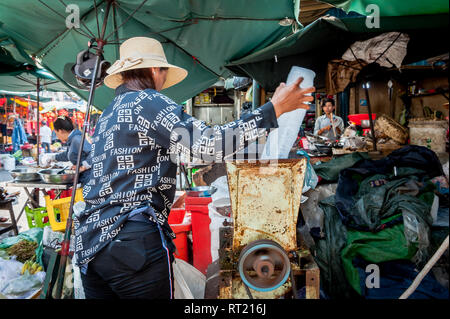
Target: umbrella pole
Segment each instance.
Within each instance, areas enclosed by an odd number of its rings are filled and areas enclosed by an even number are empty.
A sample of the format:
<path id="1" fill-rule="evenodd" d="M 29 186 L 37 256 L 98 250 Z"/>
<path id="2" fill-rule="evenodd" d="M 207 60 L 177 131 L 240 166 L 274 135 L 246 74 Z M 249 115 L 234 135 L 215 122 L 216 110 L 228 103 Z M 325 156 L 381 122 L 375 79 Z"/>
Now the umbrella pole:
<path id="1" fill-rule="evenodd" d="M 68 214 L 64 239 L 61 246 L 60 257 L 61 255 L 60 261 L 56 285 L 56 294 L 55 298 L 60 299 L 62 294 L 62 290 L 64 281 L 64 275 L 66 266 L 67 258 L 69 254 L 71 231 L 72 224 L 73 220 L 72 218 L 74 202 L 78 184 L 81 162 L 81 156 L 83 152 L 83 147 L 85 140 L 87 129 L 89 125 L 89 117 L 92 101 L 94 96 L 95 88 L 95 78 L 99 68 L 100 60 L 100 56 L 97 54 L 95 66 L 93 74 L 93 78 L 91 81 L 90 93 L 89 94 L 87 110 L 83 126 L 83 129 L 81 141 L 78 151 L 77 161 L 76 165 L 76 169 L 72 191 L 69 212 Z"/>
<path id="2" fill-rule="evenodd" d="M 81 157 L 85 140 L 87 129 L 89 125 L 89 117 L 93 100 L 97 75 L 99 71 L 99 67 L 101 60 L 101 56 L 105 42 L 103 39 L 105 33 L 109 12 L 112 2 L 113 1 L 108 1 L 105 13 L 105 18 L 103 22 L 102 31 L 98 44 L 96 55 L 97 55 L 94 70 L 92 77 L 84 122 L 81 142 L 78 151 L 75 176 L 72 190 L 71 199 L 64 237 L 63 241 L 61 245 L 59 266 L 56 285 L 55 299 L 61 299 L 66 267 L 67 257 L 69 254 L 71 231 L 73 219 L 72 218 L 74 202 L 79 178 L 79 172 L 81 161 Z"/>
<path id="3" fill-rule="evenodd" d="M 372 113 L 370 100 L 369 97 L 369 93 L 367 85 L 368 82 L 367 81 L 364 85 L 366 99 L 368 107 L 369 119 L 373 144 L 373 151 L 377 151 L 376 138 L 375 134 L 374 125 L 372 117 Z"/>
<path id="4" fill-rule="evenodd" d="M 37 93 L 37 118 L 36 122 L 37 142 L 37 165 L 39 168 L 40 164 L 39 156 L 39 152 L 40 146 L 39 148 L 40 140 L 40 134 L 39 115 L 40 115 L 39 108 L 39 100 L 40 84 L 40 80 L 41 79 L 37 78 L 37 85 L 36 89 Z"/>

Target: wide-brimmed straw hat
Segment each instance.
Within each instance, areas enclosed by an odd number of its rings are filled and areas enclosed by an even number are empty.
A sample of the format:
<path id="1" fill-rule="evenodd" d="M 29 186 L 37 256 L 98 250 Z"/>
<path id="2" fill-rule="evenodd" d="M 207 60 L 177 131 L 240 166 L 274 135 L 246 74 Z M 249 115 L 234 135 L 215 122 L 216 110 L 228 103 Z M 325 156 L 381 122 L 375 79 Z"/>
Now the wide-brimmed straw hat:
<path id="1" fill-rule="evenodd" d="M 165 67 L 169 68 L 166 80 L 162 88 L 163 89 L 170 87 L 182 81 L 187 76 L 188 72 L 182 68 L 168 63 L 162 46 L 160 42 L 152 38 L 142 37 L 135 37 L 127 40 L 120 46 L 120 59 L 116 61 L 112 66 L 107 69 L 107 75 L 104 80 L 105 85 L 114 89 L 123 83 L 121 72 L 129 70 L 154 67 Z"/>

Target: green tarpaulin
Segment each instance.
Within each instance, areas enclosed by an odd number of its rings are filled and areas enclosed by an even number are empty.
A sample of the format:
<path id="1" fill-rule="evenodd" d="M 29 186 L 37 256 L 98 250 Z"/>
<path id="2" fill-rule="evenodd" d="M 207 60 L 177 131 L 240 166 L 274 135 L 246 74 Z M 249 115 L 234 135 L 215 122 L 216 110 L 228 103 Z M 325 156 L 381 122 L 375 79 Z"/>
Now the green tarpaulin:
<path id="1" fill-rule="evenodd" d="M 338 182 L 339 174 L 343 169 L 351 167 L 359 161 L 363 159 L 369 159 L 369 155 L 367 153 L 356 152 L 335 157 L 331 161 L 325 162 L 319 164 L 313 165 L 314 170 L 318 176 L 329 182 Z"/>
<path id="2" fill-rule="evenodd" d="M 432 185 L 416 188 L 418 177 L 424 172 L 417 169 L 400 167 L 397 175 L 372 175 L 363 179 L 355 175 L 355 180 L 360 180 L 352 214 L 357 215 L 360 223 L 375 231 L 359 231 L 349 226 L 345 226 L 336 207 L 335 196 L 331 196 L 318 203 L 324 214 L 324 238 L 316 241 L 316 260 L 321 270 L 321 277 L 323 288 L 333 298 L 346 298 L 353 297 L 355 292 L 361 295 L 360 276 L 355 265 L 355 258 L 361 258 L 366 262 L 375 264 L 388 261 L 403 260 L 414 261 L 419 265 L 423 266 L 430 256 L 430 249 L 429 244 L 431 240 L 430 232 L 432 221 L 430 211 L 434 196 Z M 372 181 L 385 180 L 386 184 L 374 187 Z M 383 224 L 383 227 L 376 227 Z"/>
<path id="3" fill-rule="evenodd" d="M 334 195 L 321 201 L 319 204 L 324 213 L 324 238 L 316 241 L 315 260 L 320 269 L 320 279 L 321 287 L 330 298 L 352 298 L 360 296 L 351 286 L 345 275 L 345 272 L 341 258 L 341 251 L 347 246 L 347 229 L 343 224 L 339 214 L 335 206 L 335 198 Z"/>
<path id="4" fill-rule="evenodd" d="M 353 11 L 367 16 L 373 12 L 370 6 L 378 6 L 380 15 L 385 16 L 397 16 L 416 15 L 433 14 L 448 13 L 449 9 L 449 2 L 442 0 L 430 0 L 426 1 L 420 0 L 388 0 L 390 1 L 382 0 L 320 0 L 323 2 L 331 4 L 348 12 Z"/>
<path id="5" fill-rule="evenodd" d="M 37 77 L 33 74 L 26 73 L 22 73 L 17 75 L 11 76 L 4 76 L 0 75 L 0 88 L 4 90 L 18 91 L 27 92 L 36 92 L 37 86 Z M 40 91 L 64 92 L 71 91 L 67 86 L 63 85 L 59 80 L 55 80 L 40 79 Z"/>
<path id="6" fill-rule="evenodd" d="M 0 34 L 0 90 L 28 92 L 31 91 L 36 92 L 37 88 L 37 78 L 39 78 L 40 90 L 54 91 L 58 92 L 63 91 L 70 91 L 69 88 L 57 80 L 47 71 L 36 67 L 32 59 L 13 41 L 4 34 Z"/>
<path id="7" fill-rule="evenodd" d="M 138 36 L 154 37 L 162 42 L 168 61 L 188 70 L 189 75 L 183 82 L 162 92 L 180 103 L 192 97 L 213 84 L 221 77 L 226 78 L 233 74 L 223 66 L 234 60 L 239 59 L 278 41 L 292 33 L 291 26 L 282 26 L 278 23 L 287 17 L 295 21 L 295 13 L 298 9 L 292 0 L 282 0 L 274 2 L 269 0 L 253 0 L 245 1 L 235 0 L 195 1 L 179 0 L 120 0 L 114 2 L 106 28 L 106 33 L 112 42 L 105 47 L 105 58 L 112 63 L 118 58 L 118 44 L 128 38 Z M 64 79 L 64 72 L 66 64 L 75 62 L 76 54 L 86 48 L 90 38 L 98 35 L 96 10 L 99 14 L 99 23 L 101 28 L 104 17 L 107 1 L 97 1 L 97 11 L 92 0 L 77 1 L 81 21 L 79 29 L 66 27 L 66 8 L 61 1 L 39 1 L 17 0 L 0 4 L 0 32 L 8 34 L 27 54 L 36 56 L 41 65 L 51 72 L 60 80 Z M 104 110 L 114 96 L 114 91 L 102 85 L 96 92 L 93 104 Z M 82 97 L 87 98 L 88 91 L 73 90 Z M 121 27 L 114 33 L 114 25 Z M 90 32 L 94 34 L 82 35 Z M 134 15 L 128 18 L 136 10 Z"/>
<path id="8" fill-rule="evenodd" d="M 259 51 L 253 53 L 243 58 L 232 61 L 227 68 L 241 76 L 246 76 L 256 79 L 265 89 L 270 91 L 274 90 L 279 83 L 286 81 L 289 70 L 294 65 L 301 66 L 316 71 L 315 85 L 317 89 L 325 86 L 325 74 L 328 61 L 341 58 L 350 45 L 356 41 L 365 40 L 386 32 L 398 31 L 407 33 L 410 37 L 404 64 L 415 62 L 419 60 L 439 55 L 448 52 L 448 45 L 445 40 L 448 36 L 448 6 L 446 13 L 399 16 L 380 16 L 380 28 L 368 28 L 366 24 L 366 17 L 354 15 L 325 16 L 317 20 L 295 33 Z"/>
<path id="9" fill-rule="evenodd" d="M 357 257 L 362 258 L 367 262 L 376 264 L 388 261 L 399 260 L 411 260 L 417 252 L 417 246 L 408 243 L 404 235 L 404 224 L 399 224 L 376 233 L 351 230 L 347 230 L 347 246 L 342 250 L 341 255 L 343 266 L 347 280 L 356 291 L 361 295 L 360 278 L 358 271 L 353 264 L 353 260 Z"/>

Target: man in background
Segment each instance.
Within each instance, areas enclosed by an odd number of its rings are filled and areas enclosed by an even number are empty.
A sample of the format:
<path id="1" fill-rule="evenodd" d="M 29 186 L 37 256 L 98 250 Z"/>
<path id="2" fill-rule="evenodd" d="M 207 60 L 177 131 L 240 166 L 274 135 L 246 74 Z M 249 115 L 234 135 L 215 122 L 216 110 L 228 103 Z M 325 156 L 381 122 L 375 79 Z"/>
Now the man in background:
<path id="1" fill-rule="evenodd" d="M 52 132 L 50 128 L 51 127 L 48 127 L 46 122 L 44 122 L 43 121 L 42 126 L 40 129 L 40 137 L 42 146 L 44 149 L 46 154 L 50 152 L 50 147 L 52 140 Z"/>
<path id="2" fill-rule="evenodd" d="M 334 115 L 333 112 L 335 109 L 335 103 L 333 99 L 328 98 L 323 101 L 322 107 L 325 114 L 317 118 L 314 129 L 314 135 L 324 136 L 333 141 L 337 140 L 342 133 L 344 129 L 344 123 L 341 117 Z"/>

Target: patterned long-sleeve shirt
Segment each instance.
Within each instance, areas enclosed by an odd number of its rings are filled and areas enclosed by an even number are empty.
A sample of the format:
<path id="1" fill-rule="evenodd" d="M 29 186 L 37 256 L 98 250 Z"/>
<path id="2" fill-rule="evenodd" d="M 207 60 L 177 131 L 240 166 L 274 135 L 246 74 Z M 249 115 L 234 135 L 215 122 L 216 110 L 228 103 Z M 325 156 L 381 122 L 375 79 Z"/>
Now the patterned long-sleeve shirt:
<path id="1" fill-rule="evenodd" d="M 195 157 L 207 161 L 221 160 L 226 156 L 244 147 L 266 133 L 267 129 L 279 127 L 272 103 L 269 102 L 238 120 L 224 125 L 211 127 L 185 113 L 181 107 L 164 95 L 152 89 L 133 91 L 122 85 L 116 89 L 116 97 L 104 111 L 95 128 L 90 159 L 92 166 L 90 180 L 82 189 L 86 208 L 82 214 L 74 218 L 75 238 L 75 248 L 78 265 L 85 264 L 94 258 L 96 253 L 104 247 L 116 236 L 127 219 L 130 212 L 137 208 L 150 205 L 155 211 L 158 223 L 162 226 L 166 236 L 175 237 L 167 221 L 176 190 L 177 153 L 187 158 Z"/>
<path id="2" fill-rule="evenodd" d="M 55 156 L 55 160 L 60 161 L 70 161 L 73 165 L 77 164 L 78 153 L 81 142 L 82 136 L 82 132 L 76 129 L 71 132 L 65 145 L 66 147 L 66 151 L 60 153 Z M 91 165 L 89 157 L 91 150 L 91 146 L 89 142 L 85 140 L 83 144 L 82 152 L 81 157 L 81 163 L 85 168 L 89 169 Z M 80 173 L 79 181 L 84 185 L 89 181 L 89 170 Z"/>

